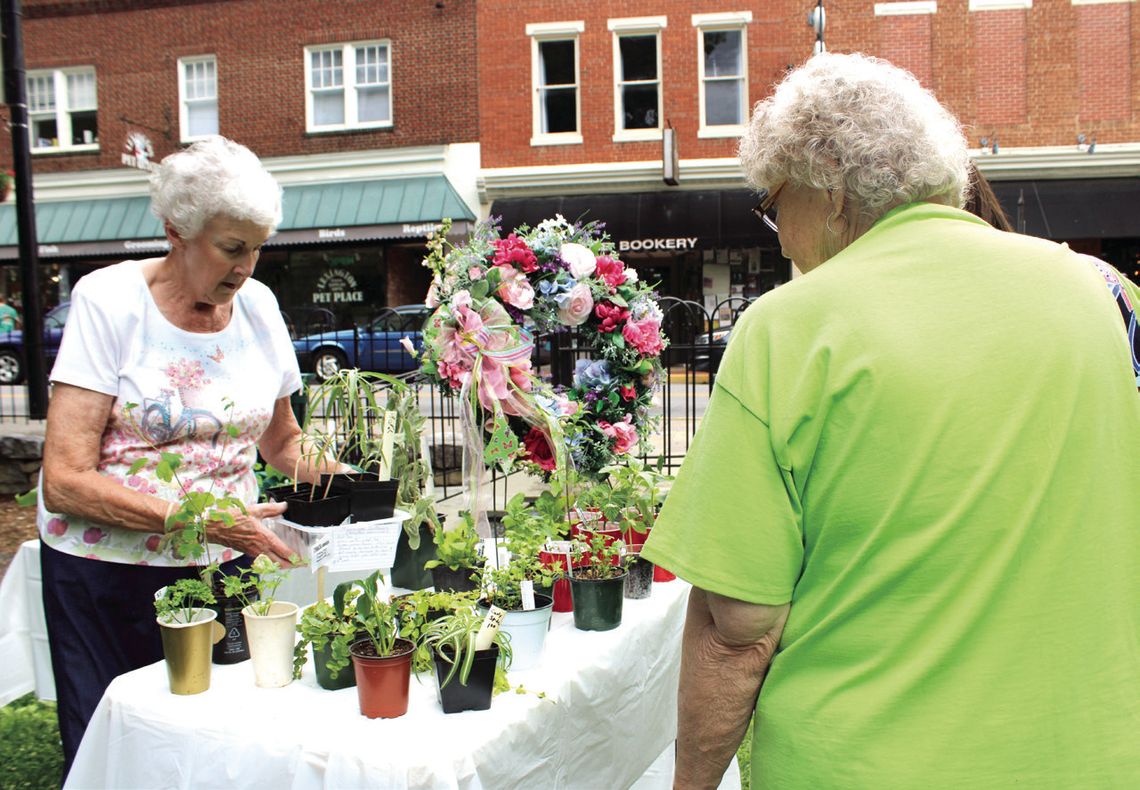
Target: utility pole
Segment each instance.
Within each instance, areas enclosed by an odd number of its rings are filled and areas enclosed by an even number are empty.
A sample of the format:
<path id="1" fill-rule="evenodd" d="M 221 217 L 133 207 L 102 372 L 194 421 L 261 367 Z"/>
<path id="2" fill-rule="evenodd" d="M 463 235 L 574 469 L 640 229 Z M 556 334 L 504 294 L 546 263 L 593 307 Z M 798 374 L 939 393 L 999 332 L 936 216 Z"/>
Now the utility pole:
<path id="1" fill-rule="evenodd" d="M 15 196 L 22 298 L 25 383 L 27 387 L 29 418 L 44 419 L 47 409 L 47 386 L 43 347 L 43 320 L 38 260 L 38 249 L 32 192 L 32 179 L 22 27 L 22 13 L 19 0 L 0 0 L 0 34 L 2 42 L 5 83 L 5 101 L 9 108 L 15 180 L 14 190 Z"/>
<path id="2" fill-rule="evenodd" d="M 813 28 L 816 34 L 816 38 L 813 49 L 813 55 L 817 55 L 826 51 L 824 41 L 825 17 L 825 11 L 823 5 L 823 0 L 817 0 L 817 4 L 815 8 L 810 11 L 807 18 L 808 25 Z"/>

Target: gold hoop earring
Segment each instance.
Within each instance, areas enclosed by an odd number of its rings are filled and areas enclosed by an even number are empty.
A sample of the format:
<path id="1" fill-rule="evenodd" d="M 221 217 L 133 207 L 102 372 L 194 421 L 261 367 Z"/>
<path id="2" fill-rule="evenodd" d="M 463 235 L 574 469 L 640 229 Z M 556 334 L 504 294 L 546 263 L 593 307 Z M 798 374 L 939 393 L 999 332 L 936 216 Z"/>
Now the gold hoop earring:
<path id="1" fill-rule="evenodd" d="M 830 221 L 833 216 L 839 216 L 845 220 L 845 230 L 847 221 L 845 215 L 829 215 L 825 222 L 825 226 L 829 232 L 835 235 L 839 235 L 830 225 Z"/>

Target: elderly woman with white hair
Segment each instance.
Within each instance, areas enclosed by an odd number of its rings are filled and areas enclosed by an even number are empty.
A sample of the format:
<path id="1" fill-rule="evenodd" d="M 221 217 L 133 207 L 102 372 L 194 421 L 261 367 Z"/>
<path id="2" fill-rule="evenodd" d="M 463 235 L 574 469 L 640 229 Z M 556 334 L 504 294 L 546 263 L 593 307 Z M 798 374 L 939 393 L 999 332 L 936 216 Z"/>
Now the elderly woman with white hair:
<path id="1" fill-rule="evenodd" d="M 163 257 L 118 263 L 89 274 L 75 284 L 69 318 L 51 377 L 53 388 L 47 422 L 38 523 L 42 541 L 43 592 L 67 771 L 89 718 L 109 682 L 119 674 L 159 660 L 163 654 L 152 603 L 155 589 L 197 573 L 197 559 L 177 556 L 163 539 L 168 511 L 186 489 L 240 498 L 246 509 L 232 511 L 233 525 L 214 521 L 207 530 L 212 558 L 231 570 L 239 555 L 265 554 L 285 565 L 291 552 L 261 521 L 284 510 L 281 504 L 257 504 L 258 488 L 253 469 L 258 449 L 269 463 L 312 481 L 324 467 L 300 452 L 301 433 L 288 399 L 302 384 L 289 336 L 272 292 L 252 277 L 262 247 L 281 219 L 281 189 L 252 152 L 238 144 L 217 136 L 165 158 L 151 179 L 152 209 L 162 221 L 171 250 Z M 155 473 L 160 451 L 182 456 L 176 480 L 166 483 Z"/>
<path id="2" fill-rule="evenodd" d="M 1140 401 L 1119 305 L 1134 305 L 1138 292 L 1110 268 L 1054 243 L 1000 231 L 960 209 L 968 183 L 966 144 L 957 122 L 911 75 L 873 57 L 827 54 L 810 59 L 758 104 L 739 149 L 746 176 L 765 193 L 757 211 L 778 233 L 783 252 L 805 274 L 752 304 L 734 329 L 705 416 L 642 555 L 693 583 L 682 645 L 676 787 L 715 787 L 754 714 L 753 788 L 1134 787 L 1140 772 L 1140 644 L 1136 637 L 1140 601 Z"/>

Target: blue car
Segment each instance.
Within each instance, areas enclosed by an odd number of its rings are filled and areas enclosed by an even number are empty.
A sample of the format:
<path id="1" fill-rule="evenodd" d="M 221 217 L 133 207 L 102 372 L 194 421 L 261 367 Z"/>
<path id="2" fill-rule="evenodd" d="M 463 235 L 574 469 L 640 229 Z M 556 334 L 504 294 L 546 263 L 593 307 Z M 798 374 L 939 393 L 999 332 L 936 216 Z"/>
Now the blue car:
<path id="1" fill-rule="evenodd" d="M 0 333 L 0 385 L 18 384 L 25 378 L 24 363 L 23 332 L 19 329 Z M 48 311 L 44 317 L 44 338 L 43 345 L 46 361 L 46 373 L 50 371 L 57 355 L 69 309 L 70 302 L 65 301 Z"/>
<path id="2" fill-rule="evenodd" d="M 325 380 L 341 369 L 354 367 L 363 370 L 390 373 L 404 372 L 417 368 L 419 363 L 406 350 L 400 341 L 405 337 L 409 338 L 417 352 L 422 346 L 422 331 L 424 323 L 431 311 L 425 304 L 414 304 L 387 308 L 365 325 L 350 329 L 325 331 L 297 338 L 293 342 L 302 372 L 313 372 L 319 380 Z"/>

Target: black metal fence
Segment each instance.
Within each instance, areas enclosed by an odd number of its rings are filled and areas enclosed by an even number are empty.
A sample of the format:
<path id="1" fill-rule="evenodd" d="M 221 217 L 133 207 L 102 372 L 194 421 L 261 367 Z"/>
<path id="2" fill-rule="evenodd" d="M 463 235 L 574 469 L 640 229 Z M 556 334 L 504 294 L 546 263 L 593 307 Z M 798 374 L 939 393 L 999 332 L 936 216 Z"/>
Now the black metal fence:
<path id="1" fill-rule="evenodd" d="M 318 308 L 285 314 L 303 372 L 319 376 L 321 361 L 401 374 L 417 391 L 426 424 L 427 442 L 433 467 L 438 498 L 445 499 L 461 494 L 462 441 L 456 398 L 442 394 L 439 389 L 416 377 L 415 363 L 399 341 L 404 336 L 415 338 L 423 322 L 424 312 L 411 307 L 382 310 L 362 326 L 335 330 L 331 314 Z M 664 376 L 652 413 L 659 425 L 647 460 L 663 459 L 665 468 L 673 472 L 681 464 L 706 407 L 718 366 L 733 325 L 752 300 L 735 297 L 708 306 L 667 297 L 662 299 L 663 328 L 670 341 L 663 354 Z M 556 384 L 570 384 L 576 360 L 588 357 L 591 350 L 574 331 L 541 337 L 536 340 L 536 368 Z M 27 422 L 27 399 L 24 385 L 0 386 L 0 422 Z M 497 502 L 507 483 L 496 475 L 492 489 Z"/>

